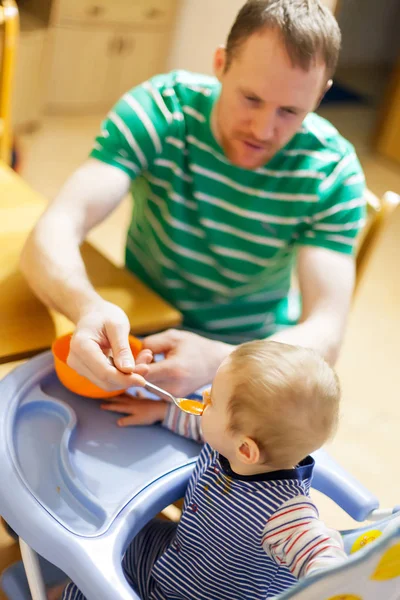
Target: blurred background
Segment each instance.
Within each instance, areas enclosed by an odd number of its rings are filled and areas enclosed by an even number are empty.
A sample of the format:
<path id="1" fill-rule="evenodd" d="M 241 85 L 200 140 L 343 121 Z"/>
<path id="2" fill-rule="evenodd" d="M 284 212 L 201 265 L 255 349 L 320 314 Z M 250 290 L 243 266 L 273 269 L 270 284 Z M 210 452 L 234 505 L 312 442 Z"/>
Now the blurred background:
<path id="1" fill-rule="evenodd" d="M 49 200 L 53 198 L 67 177 L 87 156 L 102 119 L 117 99 L 131 87 L 158 73 L 179 68 L 211 74 L 213 51 L 224 41 L 242 0 L 19 0 L 21 26 L 12 113 L 16 152 L 14 164 L 19 173 L 31 187 Z M 354 300 L 346 340 L 338 367 L 344 389 L 343 414 L 340 430 L 329 450 L 334 457 L 378 496 L 385 507 L 400 503 L 400 484 L 395 476 L 399 451 L 400 413 L 400 381 L 399 356 L 400 320 L 399 303 L 400 215 L 398 210 L 393 215 L 369 263 Z M 317 111 L 332 122 L 354 145 L 364 168 L 369 189 L 380 199 L 389 189 L 400 194 L 400 0 L 325 0 L 335 13 L 343 32 L 343 48 L 334 86 Z M 108 219 L 90 234 L 90 241 L 117 265 L 122 265 L 125 233 L 131 208 L 128 198 Z M 323 516 L 332 527 L 347 527 L 353 523 L 327 500 L 319 496 L 317 500 Z M 0 561 L 16 552 L 10 540 L 0 533 Z"/>
<path id="2" fill-rule="evenodd" d="M 101 119 L 113 104 L 126 90 L 157 73 L 179 68 L 212 74 L 212 57 L 215 47 L 223 42 L 234 18 L 242 4 L 242 0 L 117 0 L 20 0 L 21 29 L 13 106 L 13 123 L 20 149 L 21 169 L 28 181 L 48 197 L 55 194 L 64 175 L 85 156 Z M 386 189 L 372 179 L 381 167 L 389 181 L 396 180 L 396 162 L 400 165 L 400 77 L 399 73 L 400 39 L 400 3 L 396 0 L 325 0 L 335 12 L 343 33 L 343 48 L 334 87 L 323 102 L 320 112 L 329 119 L 354 143 L 367 171 L 372 167 L 370 187 L 379 195 Z M 43 165 L 43 159 L 53 161 L 56 171 L 51 179 L 41 180 L 39 163 Z M 74 138 L 75 152 L 69 152 L 68 137 Z M 371 154 L 376 154 L 377 164 L 371 167 Z M 50 131 L 58 142 L 52 144 Z M 383 162 L 384 157 L 395 162 Z"/>
<path id="3" fill-rule="evenodd" d="M 36 189 L 48 198 L 54 197 L 68 174 L 86 157 L 101 120 L 112 105 L 126 90 L 157 73 L 179 68 L 211 74 L 213 50 L 224 41 L 243 0 L 112 0 L 20 0 L 21 30 L 13 106 L 13 119 L 21 175 Z M 324 0 L 335 13 L 343 33 L 343 47 L 334 87 L 324 100 L 319 112 L 333 123 L 355 146 L 365 169 L 370 189 L 380 197 L 387 189 L 399 190 L 400 154 L 400 2 L 393 0 Z"/>

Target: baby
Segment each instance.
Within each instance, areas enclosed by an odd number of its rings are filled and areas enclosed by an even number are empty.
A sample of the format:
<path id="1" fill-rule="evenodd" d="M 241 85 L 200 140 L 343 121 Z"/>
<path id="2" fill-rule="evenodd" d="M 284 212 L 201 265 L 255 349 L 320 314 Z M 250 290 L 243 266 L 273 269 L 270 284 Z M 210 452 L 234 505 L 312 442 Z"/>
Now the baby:
<path id="1" fill-rule="evenodd" d="M 319 355 L 310 350 L 270 341 L 257 341 L 238 346 L 219 368 L 210 391 L 204 394 L 205 409 L 202 417 L 187 415 L 171 404 L 143 399 L 136 400 L 134 414 L 137 423 L 157 422 L 177 433 L 205 443 L 186 491 L 182 516 L 179 524 L 158 520 L 148 523 L 130 545 L 124 557 L 124 569 L 128 580 L 143 600 L 189 599 L 194 600 L 262 600 L 275 597 L 295 583 L 296 579 L 346 559 L 339 534 L 328 529 L 319 519 L 318 512 L 309 495 L 314 463 L 310 453 L 322 446 L 332 435 L 337 425 L 340 394 L 339 382 L 334 372 Z M 80 591 L 70 582 L 63 593 L 64 600 L 85 600 Z"/>

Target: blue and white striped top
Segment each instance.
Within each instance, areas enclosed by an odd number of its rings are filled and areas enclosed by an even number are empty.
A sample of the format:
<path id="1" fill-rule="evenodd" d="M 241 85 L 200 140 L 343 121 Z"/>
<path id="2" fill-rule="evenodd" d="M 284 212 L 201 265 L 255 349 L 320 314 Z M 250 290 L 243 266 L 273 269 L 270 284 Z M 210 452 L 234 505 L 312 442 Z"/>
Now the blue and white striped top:
<path id="1" fill-rule="evenodd" d="M 248 476 L 233 473 L 227 460 L 206 443 L 202 450 L 187 489 L 182 516 L 176 535 L 169 547 L 154 565 L 152 574 L 157 583 L 154 600 L 260 600 L 274 597 L 295 583 L 297 578 L 314 569 L 329 566 L 346 557 L 339 539 L 319 521 L 317 510 L 309 496 L 309 492 L 314 465 L 313 457 L 308 457 L 293 469 Z M 178 433 L 201 441 L 200 419 L 184 413 L 171 405 L 163 425 Z"/>

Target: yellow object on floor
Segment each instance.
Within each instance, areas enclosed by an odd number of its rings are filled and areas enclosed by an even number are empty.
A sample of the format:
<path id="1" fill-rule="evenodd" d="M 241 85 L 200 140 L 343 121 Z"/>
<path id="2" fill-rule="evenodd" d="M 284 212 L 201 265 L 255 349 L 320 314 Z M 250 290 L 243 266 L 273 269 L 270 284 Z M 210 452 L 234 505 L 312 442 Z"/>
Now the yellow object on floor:
<path id="1" fill-rule="evenodd" d="M 3 522 L 0 522 L 0 574 L 9 566 L 15 562 L 21 559 L 19 548 L 19 546 L 15 540 L 9 536 L 4 527 Z M 6 598 L 0 589 L 0 600 L 6 600 Z"/>

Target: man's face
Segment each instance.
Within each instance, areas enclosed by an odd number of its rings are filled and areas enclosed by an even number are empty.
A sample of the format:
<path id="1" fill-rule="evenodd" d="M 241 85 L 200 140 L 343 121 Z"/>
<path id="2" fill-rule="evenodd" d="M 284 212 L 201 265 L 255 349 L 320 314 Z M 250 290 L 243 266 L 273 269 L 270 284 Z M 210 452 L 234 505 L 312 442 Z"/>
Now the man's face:
<path id="1" fill-rule="evenodd" d="M 215 57 L 215 72 L 222 85 L 221 94 L 213 114 L 213 130 L 226 155 L 232 163 L 245 169 L 255 169 L 264 165 L 282 148 L 286 145 L 298 130 L 307 114 L 314 110 L 326 89 L 326 69 L 322 61 L 311 66 L 309 72 L 293 66 L 291 62 L 279 33 L 269 30 L 253 35 L 242 44 L 227 71 L 225 49 L 219 48 Z"/>

